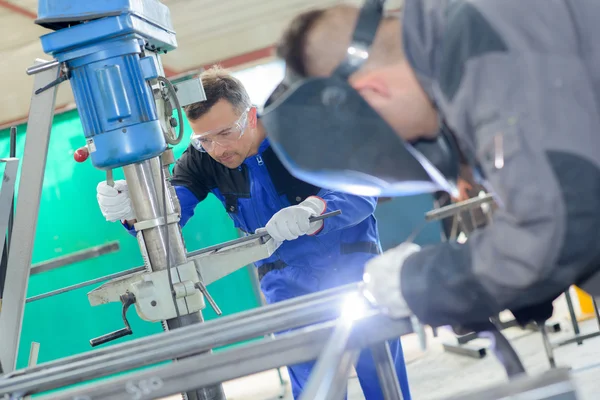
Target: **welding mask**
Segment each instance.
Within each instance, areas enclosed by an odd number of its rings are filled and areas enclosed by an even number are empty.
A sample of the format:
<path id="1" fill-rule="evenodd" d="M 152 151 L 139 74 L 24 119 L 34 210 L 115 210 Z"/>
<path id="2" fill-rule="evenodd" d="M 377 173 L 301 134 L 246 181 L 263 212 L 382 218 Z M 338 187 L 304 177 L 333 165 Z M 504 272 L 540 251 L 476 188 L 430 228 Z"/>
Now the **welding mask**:
<path id="1" fill-rule="evenodd" d="M 383 1 L 367 0 L 360 12 L 346 58 L 329 77 L 318 77 L 312 78 L 301 76 L 288 68 L 284 79 L 267 100 L 261 118 L 273 148 L 282 162 L 292 175 L 304 181 L 323 188 L 359 195 L 386 196 L 397 196 L 440 191 L 456 194 L 454 182 L 459 170 L 457 148 L 452 136 L 445 128 L 436 140 L 424 140 L 413 143 L 404 142 L 348 82 L 348 77 L 362 66 L 368 58 L 368 53 L 383 15 Z"/>

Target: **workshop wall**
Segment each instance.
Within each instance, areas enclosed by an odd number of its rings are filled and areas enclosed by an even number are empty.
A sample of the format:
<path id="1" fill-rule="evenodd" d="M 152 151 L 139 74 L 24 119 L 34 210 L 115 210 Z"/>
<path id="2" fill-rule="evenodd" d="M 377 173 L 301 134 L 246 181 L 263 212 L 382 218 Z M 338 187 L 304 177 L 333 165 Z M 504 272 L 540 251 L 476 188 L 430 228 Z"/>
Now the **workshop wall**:
<path id="1" fill-rule="evenodd" d="M 93 167 L 90 159 L 80 164 L 73 161 L 73 151 L 86 144 L 77 110 L 55 116 L 44 180 L 32 263 L 40 262 L 117 240 L 120 244 L 120 251 L 30 277 L 28 297 L 100 277 L 138 266 L 143 264 L 136 239 L 124 230 L 120 224 L 106 222 L 99 209 L 96 199 L 96 185 L 105 178 L 105 173 Z M 95 285 L 27 304 L 25 312 L 18 359 L 18 368 L 26 366 L 31 342 L 40 342 L 39 363 L 91 350 L 90 339 L 123 327 L 119 303 L 93 307 L 89 305 L 86 293 L 100 285 Z M 188 250 L 193 250 L 236 238 L 238 233 L 217 198 L 211 196 L 197 207 L 194 217 L 183 230 Z M 256 307 L 259 303 L 251 281 L 248 269 L 244 268 L 218 282 L 211 284 L 209 289 L 225 315 Z M 112 343 L 130 340 L 162 331 L 161 324 L 142 322 L 131 309 L 128 315 L 134 334 Z M 9 156 L 9 131 L 0 131 L 0 158 Z M 22 157 L 27 127 L 18 126 L 17 157 Z M 188 143 L 185 139 L 175 150 L 175 156 L 179 156 Z M 216 318 L 211 309 L 205 309 L 205 319 Z M 115 171 L 115 179 L 124 179 L 121 169 Z"/>
<path id="2" fill-rule="evenodd" d="M 428 194 L 422 195 L 418 195 L 394 198 L 378 204 L 375 212 L 375 216 L 377 220 L 381 244 L 384 251 L 394 247 L 407 240 L 411 235 L 415 234 L 414 243 L 424 246 L 441 242 L 441 225 L 439 221 L 425 222 L 425 213 L 433 209 L 433 196 Z"/>

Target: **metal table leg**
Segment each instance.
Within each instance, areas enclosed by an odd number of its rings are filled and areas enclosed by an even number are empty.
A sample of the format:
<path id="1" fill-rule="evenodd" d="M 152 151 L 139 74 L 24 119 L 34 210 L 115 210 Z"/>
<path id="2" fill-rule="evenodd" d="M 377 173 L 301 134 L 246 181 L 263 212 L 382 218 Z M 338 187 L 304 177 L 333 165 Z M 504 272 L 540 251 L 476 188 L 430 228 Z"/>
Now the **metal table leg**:
<path id="1" fill-rule="evenodd" d="M 395 368 L 393 362 L 388 342 L 384 342 L 371 347 L 371 352 L 375 362 L 378 378 L 385 400 L 403 400 Z"/>
<path id="2" fill-rule="evenodd" d="M 580 336 L 580 331 L 571 296 L 569 290 L 568 290 L 564 292 L 564 293 L 567 304 L 570 317 L 576 337 Z M 580 345 L 584 342 L 581 340 L 577 340 L 577 344 Z"/>
<path id="3" fill-rule="evenodd" d="M 56 85 L 36 95 L 34 91 L 57 79 L 59 75 L 59 66 L 57 65 L 36 75 L 29 115 L 29 123 L 27 132 L 20 179 L 16 209 L 15 224 L 9 254 L 6 278 L 7 283 L 3 297 L 3 309 L 0 315 L 0 360 L 3 369 L 6 373 L 15 369 L 16 359 L 18 349 L 31 261 L 43 181 L 47 157 L 50 134 L 54 111 L 57 89 Z"/>

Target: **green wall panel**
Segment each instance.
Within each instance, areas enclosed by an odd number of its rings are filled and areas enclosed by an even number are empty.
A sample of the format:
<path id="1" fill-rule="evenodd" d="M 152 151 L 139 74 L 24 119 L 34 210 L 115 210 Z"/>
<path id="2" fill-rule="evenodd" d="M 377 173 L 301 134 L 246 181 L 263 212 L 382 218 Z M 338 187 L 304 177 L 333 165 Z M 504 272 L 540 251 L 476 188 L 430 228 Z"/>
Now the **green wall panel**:
<path id="1" fill-rule="evenodd" d="M 90 159 L 80 164 L 73 161 L 73 151 L 85 144 L 82 127 L 76 110 L 55 116 L 52 132 L 33 253 L 33 264 L 116 240 L 120 243 L 120 251 L 31 277 L 27 297 L 142 265 L 142 261 L 136 240 L 123 229 L 119 223 L 108 223 L 102 216 L 96 200 L 96 184 L 105 178 L 105 173 L 93 167 Z M 26 366 L 31 341 L 41 342 L 39 362 L 44 362 L 91 350 L 88 339 L 122 328 L 119 303 L 93 307 L 88 304 L 86 293 L 97 285 L 27 304 L 23 324 L 18 360 L 18 368 Z M 190 251 L 235 238 L 238 234 L 219 201 L 212 195 L 196 208 L 195 215 L 183 230 L 187 247 Z M 248 269 L 243 269 L 211 285 L 209 289 L 225 315 L 249 309 L 259 305 Z M 162 331 L 161 324 L 141 321 L 132 308 L 128 314 L 134 334 L 113 343 L 130 340 Z M 7 130 L 0 132 L 0 157 L 9 156 L 9 136 Z M 19 126 L 16 157 L 22 157 L 26 126 Z M 187 137 L 174 149 L 177 157 L 183 152 L 188 142 Z M 208 307 L 203 314 L 207 320 L 217 317 Z M 115 179 L 123 179 L 122 170 L 115 170 Z M 186 133 L 191 131 L 186 122 Z"/>

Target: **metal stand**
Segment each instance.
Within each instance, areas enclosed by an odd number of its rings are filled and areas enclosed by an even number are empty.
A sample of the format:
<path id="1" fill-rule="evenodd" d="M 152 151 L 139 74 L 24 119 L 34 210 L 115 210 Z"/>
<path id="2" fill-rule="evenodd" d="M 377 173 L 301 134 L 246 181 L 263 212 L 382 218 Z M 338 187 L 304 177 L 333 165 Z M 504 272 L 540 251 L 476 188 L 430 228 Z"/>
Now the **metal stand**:
<path id="1" fill-rule="evenodd" d="M 383 393 L 386 400 L 402 400 L 402 396 L 395 368 L 393 362 L 388 342 L 384 342 L 371 347 L 371 352 L 375 362 L 380 385 Z"/>
<path id="2" fill-rule="evenodd" d="M 571 321 L 574 331 L 575 335 L 574 336 L 560 341 L 552 344 L 552 348 L 556 348 L 564 346 L 569 344 L 576 343 L 579 345 L 583 344 L 583 341 L 589 339 L 600 336 L 600 316 L 598 310 L 597 304 L 595 299 L 593 299 L 593 305 L 596 318 L 599 326 L 599 330 L 591 333 L 582 335 L 580 332 L 579 324 L 578 323 L 573 304 L 572 298 L 568 289 L 564 294 L 566 299 Z"/>
<path id="3" fill-rule="evenodd" d="M 259 302 L 262 308 L 267 305 L 260 289 L 260 281 L 259 281 L 256 268 L 252 266 L 247 267 L 250 269 L 249 274 L 251 276 L 252 286 Z M 277 373 L 280 387 L 280 392 L 278 396 L 279 399 L 283 399 L 287 393 L 288 383 L 283 377 L 281 369 L 283 367 L 279 367 L 276 369 Z M 264 337 L 274 339 L 274 334 L 269 334 Z"/>
<path id="4" fill-rule="evenodd" d="M 453 218 L 449 236 L 444 232 L 442 232 L 442 240 L 456 240 L 460 232 L 467 235 L 473 230 L 477 228 L 477 222 L 475 217 L 473 211 L 480 208 L 484 214 L 488 224 L 492 222 L 492 210 L 493 196 L 489 194 L 485 194 L 457 203 L 448 205 L 443 207 L 439 207 L 439 202 L 435 202 L 435 209 L 425 214 L 426 221 L 431 221 L 449 218 Z M 469 342 L 479 337 L 477 333 L 473 332 L 465 335 L 457 336 L 457 343 L 443 343 L 444 351 L 477 359 L 482 358 L 486 356 L 486 347 L 480 346 L 468 346 Z M 518 322 L 514 319 L 506 322 L 500 322 L 498 317 L 494 318 L 497 328 L 501 330 L 519 326 Z M 547 332 L 559 332 L 561 329 L 559 323 L 554 323 L 546 326 L 543 332 L 547 340 Z M 468 213 L 469 221 L 464 221 L 462 214 Z M 529 329 L 538 330 L 537 326 L 533 324 L 527 327 Z M 434 337 L 438 332 L 434 330 Z"/>
<path id="5" fill-rule="evenodd" d="M 57 86 L 52 87 L 36 95 L 35 91 L 56 80 L 59 75 L 59 66 L 57 65 L 35 75 L 33 92 L 29 115 L 29 121 L 36 122 L 28 124 L 16 209 L 15 226 L 9 252 L 6 279 L 10 284 L 6 286 L 3 298 L 3 309 L 0 315 L 0 362 L 4 371 L 11 371 L 15 368 L 21 330 L 24 308 L 39 209 L 44 174 L 46 163 L 51 127 L 54 114 Z M 38 59 L 37 64 L 43 63 Z"/>

